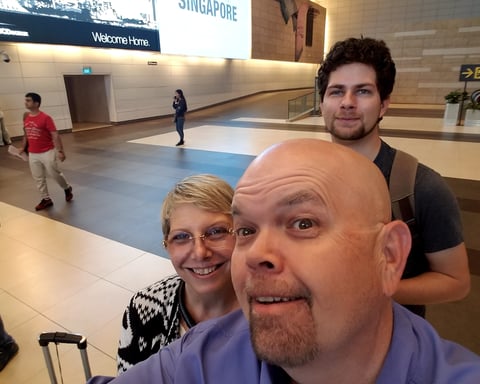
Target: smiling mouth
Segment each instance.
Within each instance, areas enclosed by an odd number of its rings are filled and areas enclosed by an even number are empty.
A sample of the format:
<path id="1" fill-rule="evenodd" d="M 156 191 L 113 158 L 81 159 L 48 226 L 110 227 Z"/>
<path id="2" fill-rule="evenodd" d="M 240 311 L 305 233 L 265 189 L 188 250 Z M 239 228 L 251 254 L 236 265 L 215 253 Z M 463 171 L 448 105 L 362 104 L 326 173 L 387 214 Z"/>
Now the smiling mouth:
<path id="1" fill-rule="evenodd" d="M 208 267 L 202 268 L 188 268 L 189 270 L 198 275 L 204 276 L 212 273 L 217 270 L 220 266 L 221 265 L 217 265 L 215 266 Z"/>
<path id="2" fill-rule="evenodd" d="M 278 297 L 258 297 L 254 299 L 257 302 L 263 304 L 269 304 L 282 303 L 295 301 L 300 299 L 299 298 L 293 297 L 294 298 Z"/>

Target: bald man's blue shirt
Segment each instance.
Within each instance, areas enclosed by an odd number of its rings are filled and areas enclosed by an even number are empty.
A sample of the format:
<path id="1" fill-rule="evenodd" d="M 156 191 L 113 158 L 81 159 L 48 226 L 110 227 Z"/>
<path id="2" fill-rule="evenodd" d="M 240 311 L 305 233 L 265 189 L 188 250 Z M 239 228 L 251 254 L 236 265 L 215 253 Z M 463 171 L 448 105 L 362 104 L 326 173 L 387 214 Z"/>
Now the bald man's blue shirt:
<path id="1" fill-rule="evenodd" d="M 237 310 L 225 316 L 198 324 L 180 339 L 167 346 L 144 362 L 138 364 L 116 378 L 95 377 L 88 384 L 115 384 L 164 384 L 168 383 L 185 384 L 277 384 L 290 383 L 290 379 L 282 369 L 270 365 L 257 359 L 251 345 L 248 324 L 241 311 Z M 429 323 L 397 304 L 394 304 L 394 329 L 391 346 L 381 371 L 376 381 L 377 384 L 480 384 L 480 357 L 457 344 L 441 339 Z"/>
<path id="2" fill-rule="evenodd" d="M 281 377 L 288 378 L 284 372 L 278 368 L 272 367 L 257 359 L 251 345 L 248 324 L 240 309 L 225 316 L 200 323 L 193 328 L 180 339 L 163 348 L 160 352 L 152 356 L 147 360 L 136 365 L 120 375 L 114 380 L 110 377 L 94 377 L 88 384 L 111 383 L 119 384 L 132 383 L 144 384 L 163 383 L 223 383 L 227 384 L 242 383 L 254 383 L 269 384 L 284 382 Z"/>

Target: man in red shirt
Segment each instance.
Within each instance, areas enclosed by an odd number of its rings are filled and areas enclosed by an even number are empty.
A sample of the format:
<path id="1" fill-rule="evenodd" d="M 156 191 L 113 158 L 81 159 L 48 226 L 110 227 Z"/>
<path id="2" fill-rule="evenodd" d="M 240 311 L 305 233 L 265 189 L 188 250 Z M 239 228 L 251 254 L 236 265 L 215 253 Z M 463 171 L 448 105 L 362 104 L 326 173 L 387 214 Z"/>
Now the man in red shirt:
<path id="1" fill-rule="evenodd" d="M 53 120 L 51 116 L 39 110 L 41 103 L 41 95 L 32 92 L 25 95 L 25 106 L 29 111 L 24 114 L 24 134 L 22 151 L 26 151 L 28 142 L 29 162 L 32 175 L 40 192 L 42 200 L 34 209 L 38 211 L 54 206 L 49 194 L 46 179 L 47 173 L 64 189 L 66 202 L 71 201 L 73 197 L 72 188 L 67 182 L 63 174 L 58 168 L 57 157 L 62 163 L 66 158 L 62 143 Z"/>

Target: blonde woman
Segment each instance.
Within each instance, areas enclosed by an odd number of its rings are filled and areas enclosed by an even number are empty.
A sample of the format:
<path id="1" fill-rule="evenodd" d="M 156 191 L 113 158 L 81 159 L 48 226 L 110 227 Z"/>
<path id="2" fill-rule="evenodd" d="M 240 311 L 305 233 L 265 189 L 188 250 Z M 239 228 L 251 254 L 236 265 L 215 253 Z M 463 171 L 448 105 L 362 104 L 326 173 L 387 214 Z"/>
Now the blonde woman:
<path id="1" fill-rule="evenodd" d="M 230 261 L 235 242 L 232 227 L 231 204 L 233 196 L 233 189 L 227 182 L 213 175 L 203 174 L 187 177 L 176 184 L 164 200 L 161 213 L 163 244 L 169 255 L 177 274 L 163 279 L 137 292 L 132 298 L 124 313 L 117 357 L 117 366 L 119 375 L 137 363 L 146 359 L 164 346 L 175 340 L 196 324 L 205 320 L 226 314 L 239 307 L 231 282 Z"/>

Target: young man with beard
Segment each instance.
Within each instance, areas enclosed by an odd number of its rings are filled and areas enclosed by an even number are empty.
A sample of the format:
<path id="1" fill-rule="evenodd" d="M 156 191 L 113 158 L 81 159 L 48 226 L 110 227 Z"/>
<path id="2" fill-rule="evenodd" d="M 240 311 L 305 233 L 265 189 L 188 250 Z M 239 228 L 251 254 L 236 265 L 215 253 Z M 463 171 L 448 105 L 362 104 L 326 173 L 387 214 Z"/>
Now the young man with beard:
<path id="1" fill-rule="evenodd" d="M 408 226 L 400 220 L 391 221 L 390 200 L 384 177 L 369 159 L 345 147 L 316 139 L 298 139 L 284 142 L 269 148 L 253 161 L 237 184 L 232 205 L 234 231 L 237 237 L 232 259 L 232 280 L 241 308 L 225 316 L 198 324 L 178 340 L 116 378 L 95 377 L 88 383 L 135 384 L 182 383 L 274 384 L 353 383 L 360 384 L 453 383 L 472 384 L 480 382 L 480 358 L 459 345 L 441 339 L 430 324 L 393 301 L 391 297 L 397 289 L 411 244 Z"/>
<path id="2" fill-rule="evenodd" d="M 387 111 L 395 81 L 396 69 L 389 50 L 384 41 L 367 38 L 350 38 L 335 44 L 327 55 L 318 72 L 318 82 L 320 94 L 320 105 L 326 128 L 331 134 L 333 142 L 346 146 L 365 156 L 376 164 L 382 172 L 388 184 L 397 176 L 392 174 L 392 165 L 397 151 L 379 137 L 379 123 Z M 412 232 L 414 240 L 401 283 L 393 298 L 418 315 L 425 317 L 425 305 L 453 301 L 463 299 L 470 291 L 470 276 L 466 249 L 463 238 L 461 219 L 457 200 L 440 174 L 422 164 L 418 164 L 414 186 L 414 211 L 415 228 Z M 406 180 L 395 180 L 406 184 Z"/>

